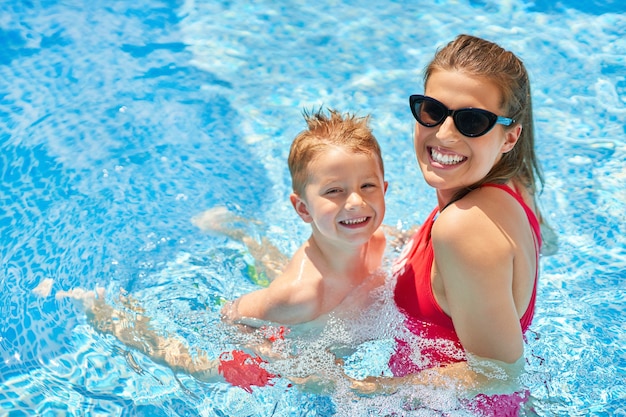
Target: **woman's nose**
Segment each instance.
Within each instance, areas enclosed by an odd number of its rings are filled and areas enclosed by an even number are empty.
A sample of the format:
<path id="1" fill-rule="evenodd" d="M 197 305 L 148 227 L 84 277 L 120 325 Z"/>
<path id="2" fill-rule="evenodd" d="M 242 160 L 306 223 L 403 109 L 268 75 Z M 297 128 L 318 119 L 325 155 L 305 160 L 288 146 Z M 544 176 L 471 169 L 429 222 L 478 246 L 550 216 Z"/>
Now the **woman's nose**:
<path id="1" fill-rule="evenodd" d="M 444 121 L 439 127 L 437 133 L 437 138 L 443 141 L 456 141 L 460 133 L 457 129 L 451 116 L 448 116 Z"/>

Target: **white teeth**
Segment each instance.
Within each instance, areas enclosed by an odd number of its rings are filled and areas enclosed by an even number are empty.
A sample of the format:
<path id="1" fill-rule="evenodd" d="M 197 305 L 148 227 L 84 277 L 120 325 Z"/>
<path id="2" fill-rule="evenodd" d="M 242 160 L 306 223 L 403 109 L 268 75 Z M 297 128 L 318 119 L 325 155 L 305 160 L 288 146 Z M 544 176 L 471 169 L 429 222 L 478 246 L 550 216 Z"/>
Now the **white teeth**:
<path id="1" fill-rule="evenodd" d="M 431 148 L 431 156 L 434 161 L 441 164 L 446 165 L 452 165 L 464 161 L 465 157 L 459 155 L 455 155 L 443 154 L 437 151 L 433 148 Z"/>
<path id="2" fill-rule="evenodd" d="M 352 225 L 362 223 L 366 221 L 367 219 L 367 217 L 361 217 L 363 218 L 358 218 L 349 220 L 345 220 L 341 222 L 348 225 Z"/>

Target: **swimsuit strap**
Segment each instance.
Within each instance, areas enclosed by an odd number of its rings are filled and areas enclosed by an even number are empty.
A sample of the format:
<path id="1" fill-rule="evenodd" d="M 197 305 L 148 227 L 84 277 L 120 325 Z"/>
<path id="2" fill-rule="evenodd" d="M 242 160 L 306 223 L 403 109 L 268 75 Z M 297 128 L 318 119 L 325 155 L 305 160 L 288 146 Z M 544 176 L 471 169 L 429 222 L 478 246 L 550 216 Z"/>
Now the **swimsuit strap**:
<path id="1" fill-rule="evenodd" d="M 500 189 L 506 192 L 517 200 L 520 204 L 524 210 L 526 214 L 534 234 L 536 241 L 537 250 L 539 250 L 542 243 L 540 230 L 540 224 L 538 219 L 536 215 L 532 209 L 526 203 L 520 193 L 512 188 L 505 184 L 487 183 L 482 185 L 485 187 L 491 187 Z"/>

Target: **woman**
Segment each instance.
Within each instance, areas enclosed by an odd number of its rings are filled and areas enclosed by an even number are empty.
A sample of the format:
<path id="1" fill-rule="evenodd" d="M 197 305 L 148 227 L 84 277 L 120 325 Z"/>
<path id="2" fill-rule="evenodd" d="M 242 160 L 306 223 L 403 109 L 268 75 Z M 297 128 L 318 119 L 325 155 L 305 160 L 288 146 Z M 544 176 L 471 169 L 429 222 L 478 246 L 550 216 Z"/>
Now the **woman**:
<path id="1" fill-rule="evenodd" d="M 396 304 L 405 315 L 407 327 L 415 338 L 399 341 L 389 364 L 395 376 L 408 376 L 415 382 L 438 368 L 437 375 L 452 375 L 474 384 L 480 377 L 475 368 L 467 366 L 467 360 L 485 358 L 490 364 L 499 363 L 505 371 L 523 367 L 524 334 L 533 318 L 541 241 L 538 210 L 535 203 L 538 183 L 543 182 L 534 147 L 531 97 L 528 76 L 523 64 L 515 55 L 488 41 L 462 34 L 438 52 L 425 71 L 424 94 L 410 96 L 411 111 L 416 119 L 414 142 L 417 159 L 425 181 L 436 190 L 438 206 L 408 243 L 394 268 L 394 276 L 397 280 L 394 297 Z M 392 385 L 397 387 L 403 378 L 395 378 Z"/>

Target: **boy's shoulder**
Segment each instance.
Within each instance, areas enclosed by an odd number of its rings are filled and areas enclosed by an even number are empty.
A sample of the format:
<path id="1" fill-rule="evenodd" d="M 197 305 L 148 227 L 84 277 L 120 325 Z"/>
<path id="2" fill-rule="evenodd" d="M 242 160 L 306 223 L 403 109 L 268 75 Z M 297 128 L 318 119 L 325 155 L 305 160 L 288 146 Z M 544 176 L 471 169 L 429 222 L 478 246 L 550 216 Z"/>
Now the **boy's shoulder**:
<path id="1" fill-rule="evenodd" d="M 290 314 L 295 314 L 299 316 L 307 316 L 310 314 L 314 315 L 315 311 L 319 304 L 319 294 L 323 285 L 322 275 L 305 253 L 304 247 L 300 247 L 296 252 L 286 266 L 282 274 L 271 283 L 269 289 L 272 294 L 272 299 L 277 303 L 281 305 L 281 309 Z"/>
<path id="2" fill-rule="evenodd" d="M 269 288 L 271 292 L 271 302 L 274 311 L 280 315 L 278 322 L 286 324 L 291 324 L 307 322 L 312 320 L 319 316 L 321 286 L 321 281 L 317 282 L 309 279 L 303 280 L 298 280 L 296 276 L 289 274 L 284 274 L 272 282 Z"/>

